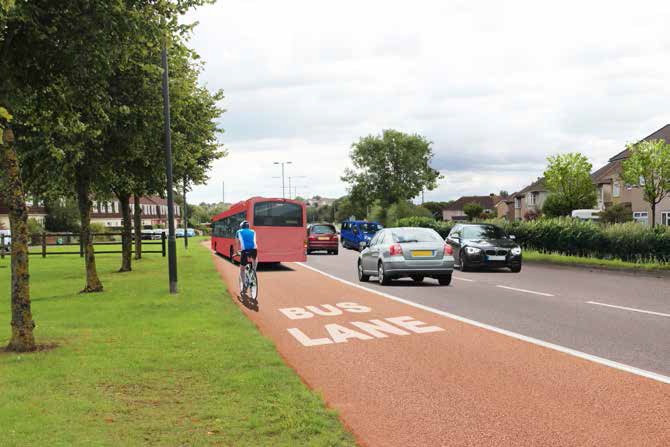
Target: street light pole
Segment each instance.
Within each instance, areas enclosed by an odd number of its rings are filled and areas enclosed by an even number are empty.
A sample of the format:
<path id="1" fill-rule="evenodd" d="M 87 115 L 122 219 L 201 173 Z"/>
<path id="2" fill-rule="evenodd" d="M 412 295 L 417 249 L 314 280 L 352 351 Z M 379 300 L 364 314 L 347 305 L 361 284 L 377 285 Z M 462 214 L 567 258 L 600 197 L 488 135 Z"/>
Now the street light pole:
<path id="1" fill-rule="evenodd" d="M 187 178 L 188 177 L 184 176 L 183 193 L 183 209 L 184 231 L 184 245 L 187 250 L 188 248 L 188 219 L 187 200 L 186 196 L 187 188 Z"/>
<path id="2" fill-rule="evenodd" d="M 164 124 L 165 128 L 165 148 L 167 185 L 168 217 L 168 226 L 169 230 L 168 237 L 169 288 L 172 295 L 178 293 L 177 284 L 177 270 L 176 247 L 173 192 L 173 183 L 172 162 L 170 106 L 169 97 L 169 82 L 167 55 L 167 36 L 165 36 L 162 49 L 162 59 L 163 77 L 162 81 L 163 97 Z"/>
<path id="3" fill-rule="evenodd" d="M 292 164 L 291 160 L 286 162 L 274 162 L 275 165 L 281 164 L 282 168 L 282 198 L 286 199 L 285 198 L 285 190 L 284 171 L 284 165 L 287 164 Z"/>

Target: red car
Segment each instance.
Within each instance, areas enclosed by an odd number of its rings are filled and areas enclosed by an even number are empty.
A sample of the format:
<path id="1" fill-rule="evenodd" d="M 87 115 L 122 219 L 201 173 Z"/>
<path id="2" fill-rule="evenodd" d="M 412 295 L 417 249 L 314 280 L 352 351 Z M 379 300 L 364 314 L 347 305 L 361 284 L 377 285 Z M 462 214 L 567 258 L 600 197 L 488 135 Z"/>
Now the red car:
<path id="1" fill-rule="evenodd" d="M 310 254 L 311 252 L 320 250 L 337 255 L 338 253 L 338 234 L 333 224 L 310 224 L 307 229 L 307 254 Z"/>

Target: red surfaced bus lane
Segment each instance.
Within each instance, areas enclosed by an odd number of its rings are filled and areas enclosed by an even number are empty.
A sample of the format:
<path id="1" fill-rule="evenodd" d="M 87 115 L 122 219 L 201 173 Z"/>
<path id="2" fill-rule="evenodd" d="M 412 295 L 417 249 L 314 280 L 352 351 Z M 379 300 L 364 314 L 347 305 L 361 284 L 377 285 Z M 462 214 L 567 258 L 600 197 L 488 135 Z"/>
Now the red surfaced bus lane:
<path id="1" fill-rule="evenodd" d="M 336 410 L 363 446 L 660 446 L 670 446 L 670 385 L 622 371 L 496 333 L 404 304 L 326 277 L 296 264 L 287 264 L 285 268 L 259 272 L 260 294 L 258 312 L 239 306 L 265 335 L 272 339 L 280 353 L 310 387 L 323 395 L 328 404 Z M 214 263 L 231 291 L 237 290 L 237 268 L 215 254 Z M 457 287 L 445 288 L 445 300 L 452 293 L 458 293 Z"/>

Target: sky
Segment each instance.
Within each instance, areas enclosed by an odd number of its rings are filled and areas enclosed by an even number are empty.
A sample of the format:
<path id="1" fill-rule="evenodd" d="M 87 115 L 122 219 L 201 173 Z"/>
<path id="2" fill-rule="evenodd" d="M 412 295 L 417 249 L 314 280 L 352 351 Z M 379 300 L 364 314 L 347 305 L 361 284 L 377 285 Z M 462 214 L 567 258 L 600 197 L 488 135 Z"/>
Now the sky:
<path id="1" fill-rule="evenodd" d="M 597 170 L 608 158 L 670 122 L 670 34 L 667 30 L 670 1 L 617 2 L 593 0 L 551 2 L 518 0 L 510 1 L 355 1 L 321 2 L 297 0 L 283 2 L 254 0 L 219 2 L 185 15 L 183 22 L 199 22 L 189 43 L 206 63 L 201 81 L 211 89 L 224 89 L 221 143 L 229 154 L 214 164 L 208 184 L 193 187 L 190 202 L 221 202 L 224 182 L 226 203 L 257 196 L 282 197 L 281 167 L 273 162 L 293 162 L 284 168 L 287 198 L 289 177 L 299 196 L 344 196 L 347 186 L 339 179 L 350 162 L 351 145 L 360 138 L 389 128 L 423 135 L 433 143 L 433 166 L 443 174 L 437 189 L 425 193 L 425 201 L 519 190 L 543 174 L 547 155 L 577 151 L 586 155 Z"/>

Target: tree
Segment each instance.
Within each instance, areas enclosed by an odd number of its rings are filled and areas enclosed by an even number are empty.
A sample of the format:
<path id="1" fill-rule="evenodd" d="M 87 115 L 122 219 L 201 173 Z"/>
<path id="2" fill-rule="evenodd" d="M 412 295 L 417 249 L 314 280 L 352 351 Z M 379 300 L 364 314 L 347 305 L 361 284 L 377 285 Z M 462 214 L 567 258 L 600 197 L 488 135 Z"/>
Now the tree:
<path id="1" fill-rule="evenodd" d="M 438 220 L 443 220 L 443 215 L 442 210 L 452 202 L 426 202 L 421 205 L 430 211 L 433 217 Z"/>
<path id="2" fill-rule="evenodd" d="M 354 169 L 347 168 L 341 180 L 349 184 L 350 196 L 354 201 L 368 204 L 378 199 L 383 207 L 402 200 L 408 200 L 426 190 L 434 190 L 437 186 L 437 180 L 441 177 L 438 171 L 429 166 L 433 156 L 430 142 L 418 134 L 410 135 L 394 130 L 384 130 L 382 135 L 364 137 L 352 145 L 352 151 L 350 155 Z"/>
<path id="3" fill-rule="evenodd" d="M 359 218 L 363 218 L 367 215 L 367 211 L 365 205 L 353 201 L 350 196 L 345 196 L 338 199 L 334 202 L 333 206 L 335 210 L 335 221 L 343 221 L 348 219 L 352 216 Z"/>
<path id="4" fill-rule="evenodd" d="M 548 217 L 551 218 L 555 217 L 568 216 L 571 214 L 572 209 L 570 204 L 566 201 L 564 197 L 557 194 L 550 194 L 545 200 L 542 209 L 542 213 Z"/>
<path id="5" fill-rule="evenodd" d="M 47 231 L 54 232 L 80 232 L 79 219 L 77 205 L 75 201 L 69 197 L 62 199 L 55 199 L 47 200 L 46 205 L 46 210 L 45 227 Z"/>
<path id="6" fill-rule="evenodd" d="M 600 221 L 604 223 L 614 224 L 615 223 L 623 223 L 628 222 L 633 220 L 633 216 L 631 207 L 620 203 L 609 207 L 600 213 Z"/>
<path id="7" fill-rule="evenodd" d="M 597 200 L 596 195 L 596 190 L 590 175 L 592 167 L 585 156 L 579 153 L 567 153 L 548 157 L 548 166 L 544 173 L 545 185 L 550 192 L 560 197 L 560 201 L 569 209 L 568 214 L 575 209 L 586 209 L 593 208 L 596 204 Z"/>
<path id="8" fill-rule="evenodd" d="M 464 205 L 463 210 L 466 215 L 470 221 L 474 220 L 474 219 L 479 217 L 483 212 L 483 207 L 479 204 L 475 202 L 474 202 Z"/>
<path id="9" fill-rule="evenodd" d="M 622 178 L 628 185 L 639 185 L 642 190 L 644 200 L 650 204 L 652 213 L 651 226 L 655 226 L 656 207 L 670 192 L 670 144 L 661 139 L 652 141 L 643 141 L 637 144 L 627 146 L 630 153 L 629 158 L 623 162 Z"/>
<path id="10" fill-rule="evenodd" d="M 499 195 L 499 196 L 505 198 L 503 197 L 508 197 L 509 195 L 508 191 L 504 190 L 500 190 Z"/>

